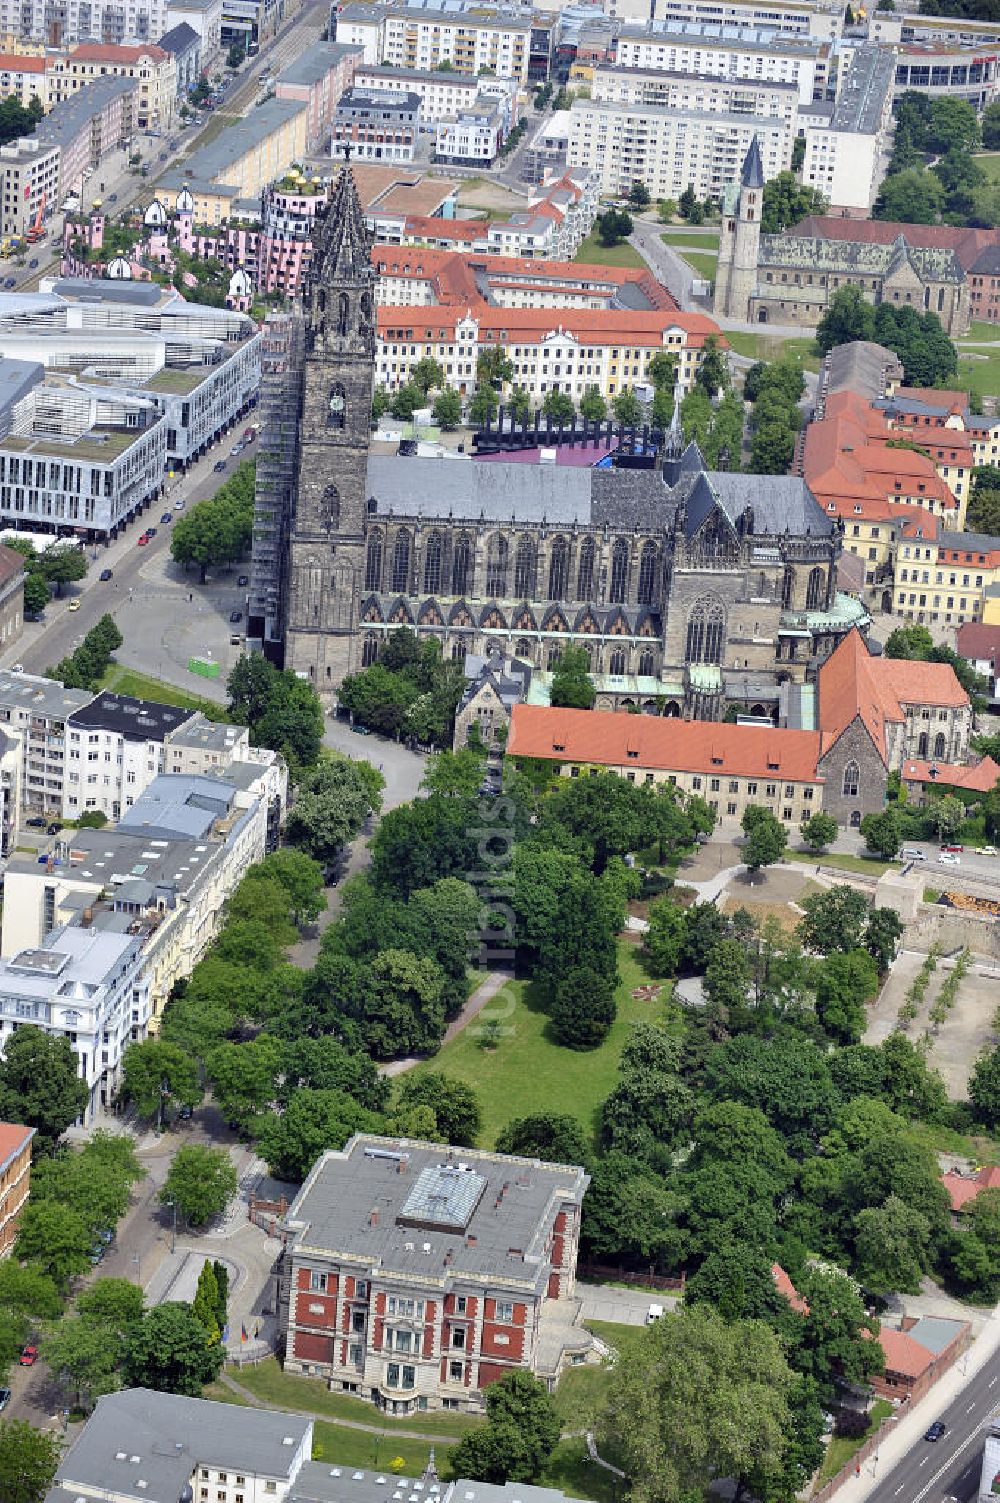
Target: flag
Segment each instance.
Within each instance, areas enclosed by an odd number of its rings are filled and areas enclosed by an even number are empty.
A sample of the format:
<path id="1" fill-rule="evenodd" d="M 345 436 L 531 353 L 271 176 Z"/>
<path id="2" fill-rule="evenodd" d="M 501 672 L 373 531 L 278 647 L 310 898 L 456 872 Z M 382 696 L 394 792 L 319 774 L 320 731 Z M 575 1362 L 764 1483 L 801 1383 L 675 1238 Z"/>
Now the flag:
<path id="1" fill-rule="evenodd" d="M 241 1343 L 246 1343 L 248 1339 L 248 1335 L 245 1324 L 241 1324 Z"/>
<path id="2" fill-rule="evenodd" d="M 24 196 L 25 200 L 29 199 L 31 195 L 31 187 L 29 183 L 25 183 Z"/>

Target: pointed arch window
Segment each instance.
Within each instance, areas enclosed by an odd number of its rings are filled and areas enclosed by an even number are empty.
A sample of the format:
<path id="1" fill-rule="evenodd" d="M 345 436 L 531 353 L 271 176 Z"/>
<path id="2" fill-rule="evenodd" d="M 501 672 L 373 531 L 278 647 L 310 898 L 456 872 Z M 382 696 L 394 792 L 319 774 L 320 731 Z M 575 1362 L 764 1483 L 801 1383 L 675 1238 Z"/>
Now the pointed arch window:
<path id="1" fill-rule="evenodd" d="M 658 551 L 656 545 L 652 541 L 648 541 L 644 546 L 641 553 L 637 597 L 639 603 L 646 604 L 653 604 L 655 600 L 656 589 L 657 555 Z"/>
<path id="2" fill-rule="evenodd" d="M 935 758 L 944 758 L 946 749 L 946 739 L 944 733 L 938 733 L 935 738 L 934 745 L 934 754 Z"/>
<path id="3" fill-rule="evenodd" d="M 380 591 L 382 587 L 383 555 L 383 537 L 381 531 L 375 529 L 369 537 L 367 548 L 366 565 L 366 589 L 373 591 Z"/>
<path id="4" fill-rule="evenodd" d="M 367 633 L 364 639 L 362 650 L 362 667 L 367 668 L 376 662 L 378 657 L 378 639 L 376 635 L 372 633 Z"/>
<path id="5" fill-rule="evenodd" d="M 859 764 L 852 760 L 845 764 L 842 783 L 843 797 L 856 797 L 859 791 L 860 777 Z"/>
<path id="6" fill-rule="evenodd" d="M 523 535 L 518 542 L 515 563 L 514 595 L 520 598 L 534 599 L 536 591 L 537 563 L 537 551 L 534 539 Z"/>
<path id="7" fill-rule="evenodd" d="M 625 653 L 621 650 L 616 650 L 611 653 L 609 663 L 609 671 L 612 676 L 623 676 L 625 672 Z"/>
<path id="8" fill-rule="evenodd" d="M 654 672 L 654 656 L 651 651 L 647 650 L 640 655 L 638 666 L 638 674 L 641 676 L 653 676 Z"/>
<path id="9" fill-rule="evenodd" d="M 794 595 L 795 577 L 795 568 L 787 567 L 784 572 L 782 587 L 782 608 L 787 610 L 791 607 Z"/>
<path id="10" fill-rule="evenodd" d="M 336 429 L 343 429 L 345 425 L 346 411 L 346 394 L 343 386 L 340 382 L 332 384 L 330 391 L 328 407 L 327 426 Z"/>
<path id="11" fill-rule="evenodd" d="M 410 552 L 410 535 L 405 529 L 401 529 L 397 535 L 393 552 L 391 588 L 393 592 L 407 593 L 409 588 Z"/>
<path id="12" fill-rule="evenodd" d="M 577 598 L 581 600 L 590 600 L 593 596 L 594 573 L 595 563 L 595 545 L 593 537 L 585 537 L 581 545 L 579 558 Z"/>
<path id="13" fill-rule="evenodd" d="M 565 538 L 559 536 L 553 540 L 550 553 L 548 596 L 549 600 L 561 600 L 566 599 L 569 550 Z"/>
<path id="14" fill-rule="evenodd" d="M 468 589 L 471 567 L 472 554 L 471 541 L 467 534 L 460 534 L 454 545 L 452 572 L 452 594 L 458 596 L 464 595 Z"/>
<path id="15" fill-rule="evenodd" d="M 338 311 L 337 332 L 340 337 L 346 337 L 349 331 L 350 321 L 350 302 L 347 292 L 340 292 L 338 303 Z"/>
<path id="16" fill-rule="evenodd" d="M 615 542 L 612 553 L 611 576 L 608 598 L 610 603 L 625 603 L 629 568 L 629 544 L 626 539 L 620 538 Z"/>
<path id="17" fill-rule="evenodd" d="M 813 610 L 821 608 L 826 602 L 826 578 L 825 571 L 818 567 L 811 570 L 808 579 L 806 609 Z"/>
<path id="18" fill-rule="evenodd" d="M 424 593 L 434 595 L 440 593 L 441 583 L 442 557 L 442 540 L 440 532 L 433 530 L 428 538 L 425 550 L 424 577 Z"/>
<path id="19" fill-rule="evenodd" d="M 532 645 L 526 638 L 522 638 L 517 641 L 515 652 L 519 659 L 531 661 Z"/>
<path id="20" fill-rule="evenodd" d="M 929 740 L 927 732 L 921 732 L 918 738 L 917 756 L 920 758 L 927 758 L 929 747 Z"/>
<path id="21" fill-rule="evenodd" d="M 503 597 L 507 595 L 507 579 L 509 548 L 507 540 L 502 534 L 496 534 L 491 541 L 489 549 L 487 567 L 486 592 L 488 596 Z"/>
<path id="22" fill-rule="evenodd" d="M 720 602 L 710 598 L 701 598 L 695 602 L 688 618 L 685 660 L 689 663 L 721 664 L 725 637 L 725 613 Z"/>

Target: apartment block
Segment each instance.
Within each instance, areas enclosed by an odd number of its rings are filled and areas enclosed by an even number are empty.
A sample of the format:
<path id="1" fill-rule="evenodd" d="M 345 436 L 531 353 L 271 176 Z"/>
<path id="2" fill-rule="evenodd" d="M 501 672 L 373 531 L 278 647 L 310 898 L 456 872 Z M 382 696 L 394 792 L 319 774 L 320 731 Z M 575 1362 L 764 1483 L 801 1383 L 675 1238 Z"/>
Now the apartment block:
<path id="1" fill-rule="evenodd" d="M 138 83 L 134 123 L 140 129 L 169 130 L 172 124 L 177 90 L 175 60 L 171 53 L 156 44 L 130 47 L 99 42 L 87 42 L 76 47 L 67 56 L 47 56 L 47 87 L 49 104 L 54 104 L 70 97 L 88 84 L 105 77 L 121 77 L 133 79 Z"/>
<path id="2" fill-rule="evenodd" d="M 365 162 L 369 161 L 409 163 L 413 161 L 420 124 L 421 101 L 417 94 L 364 89 L 353 87 L 344 92 L 336 106 L 332 128 L 331 153 L 333 157 Z"/>
<path id="3" fill-rule="evenodd" d="M 517 88 L 512 79 L 484 77 L 460 72 L 386 67 L 364 63 L 355 70 L 355 82 L 358 87 L 386 92 L 417 94 L 421 102 L 421 121 L 428 126 L 452 119 L 474 106 L 479 96 L 484 93 L 506 101 L 506 109 L 511 125 L 516 120 Z"/>
<path id="4" fill-rule="evenodd" d="M 282 71 L 275 82 L 276 99 L 304 103 L 307 107 L 306 134 L 307 148 L 310 152 L 325 149 L 339 98 L 354 84 L 356 67 L 362 56 L 360 48 L 327 43 L 312 48 Z"/>
<path id="5" fill-rule="evenodd" d="M 43 214 L 45 206 L 56 204 L 60 190 L 62 153 L 59 144 L 52 142 L 44 143 L 36 136 L 17 139 L 0 147 L 0 233 L 5 236 L 23 236 L 39 214 Z"/>
<path id="6" fill-rule="evenodd" d="M 143 0 L 143 4 L 126 6 L 119 0 L 65 0 L 56 8 L 44 0 L 0 0 L 0 35 L 58 48 L 97 38 L 116 45 L 151 43 L 174 23 L 167 20 L 170 0 Z"/>
<path id="7" fill-rule="evenodd" d="M 655 106 L 684 112 L 733 114 L 788 121 L 794 128 L 799 104 L 798 88 L 794 82 L 751 80 L 700 73 L 696 75 L 653 69 L 604 65 L 593 69 L 592 98 L 595 102 L 637 106 Z"/>
<path id="8" fill-rule="evenodd" d="M 766 181 L 790 167 L 794 134 L 793 123 L 788 119 L 707 111 L 686 111 L 672 107 L 575 100 L 571 110 L 568 158 L 570 166 L 595 174 L 604 193 L 626 196 L 634 182 L 642 180 L 653 198 L 677 198 L 691 184 L 699 198 L 720 196 L 727 186 L 739 178 L 741 165 L 756 139 Z"/>
<path id="9" fill-rule="evenodd" d="M 1 670 L 0 675 L 0 724 L 17 739 L 22 759 L 21 791 L 24 809 L 32 814 L 53 814 L 61 810 L 66 761 L 66 723 L 70 715 L 90 702 L 93 696 L 87 691 L 67 688 L 53 680 Z"/>
<path id="10" fill-rule="evenodd" d="M 556 18 L 484 9 L 460 3 L 454 10 L 425 7 L 402 7 L 398 9 L 349 2 L 341 8 L 336 20 L 336 41 L 364 48 L 364 63 L 428 71 L 449 63 L 457 72 L 478 75 L 483 69 L 526 86 L 529 76 L 547 76 L 548 54 L 552 49 Z M 528 74 L 531 57 L 542 58 L 543 73 L 537 67 Z"/>
<path id="11" fill-rule="evenodd" d="M 17 1124 L 0 1121 L 0 1258 L 10 1255 L 16 1238 L 22 1212 L 29 1198 L 30 1188 L 31 1143 L 36 1129 Z"/>
<path id="12" fill-rule="evenodd" d="M 473 107 L 460 113 L 455 120 L 438 123 L 435 133 L 434 153 L 437 161 L 467 165 L 490 166 L 498 156 L 506 134 L 499 101 L 483 95 Z"/>
<path id="13" fill-rule="evenodd" d="M 743 26 L 704 22 L 676 22 L 668 19 L 639 26 L 628 24 L 622 27 L 616 40 L 615 61 L 619 67 L 698 75 L 705 74 L 741 79 L 751 83 L 786 82 L 795 84 L 801 105 L 825 97 L 829 77 L 831 53 L 829 44 L 783 33 L 761 26 Z"/>
<path id="14" fill-rule="evenodd" d="M 555 1304 L 573 1294 L 582 1199 L 590 1180 L 581 1168 L 400 1139 L 357 1135 L 340 1152 L 328 1151 L 317 1160 L 284 1220 L 283 1319 L 287 1323 L 286 1370 L 322 1377 L 331 1387 L 365 1396 L 393 1415 L 428 1409 L 482 1410 L 487 1386 L 517 1367 L 554 1381 L 573 1350 L 586 1350 L 587 1335 L 552 1317 Z"/>
<path id="15" fill-rule="evenodd" d="M 805 109 L 800 118 L 800 132 L 806 141 L 801 180 L 824 194 L 833 212 L 850 212 L 861 218 L 867 217 L 881 184 L 886 158 L 886 137 L 892 113 L 894 61 L 890 51 L 867 45 L 855 51 L 839 87 L 836 103 L 831 107 L 814 105 Z"/>

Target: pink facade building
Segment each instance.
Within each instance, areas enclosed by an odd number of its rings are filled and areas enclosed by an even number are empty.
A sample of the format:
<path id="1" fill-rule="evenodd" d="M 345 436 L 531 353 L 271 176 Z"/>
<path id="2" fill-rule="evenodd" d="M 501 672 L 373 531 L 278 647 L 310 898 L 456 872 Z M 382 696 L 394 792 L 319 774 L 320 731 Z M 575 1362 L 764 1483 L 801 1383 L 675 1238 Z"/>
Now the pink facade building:
<path id="1" fill-rule="evenodd" d="M 353 85 L 355 69 L 363 61 L 363 47 L 329 43 L 311 49 L 282 72 L 275 85 L 275 94 L 278 99 L 307 103 L 307 151 L 326 149 L 338 100 Z"/>

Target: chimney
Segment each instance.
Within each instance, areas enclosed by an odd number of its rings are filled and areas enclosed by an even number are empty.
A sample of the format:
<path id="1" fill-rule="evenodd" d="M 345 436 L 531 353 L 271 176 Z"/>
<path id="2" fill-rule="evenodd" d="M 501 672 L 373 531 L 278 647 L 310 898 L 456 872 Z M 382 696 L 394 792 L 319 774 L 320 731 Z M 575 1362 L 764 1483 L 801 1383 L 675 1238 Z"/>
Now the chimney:
<path id="1" fill-rule="evenodd" d="M 477 1238 L 476 1234 L 471 1233 L 467 1235 L 466 1243 L 467 1247 L 473 1247 L 477 1245 Z"/>
<path id="2" fill-rule="evenodd" d="M 369 1214 L 368 1223 L 370 1228 L 378 1226 L 379 1220 L 379 1212 L 377 1207 L 373 1207 Z"/>

